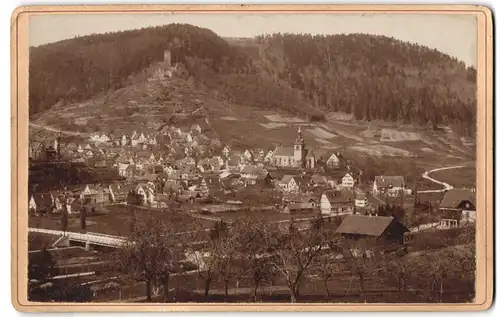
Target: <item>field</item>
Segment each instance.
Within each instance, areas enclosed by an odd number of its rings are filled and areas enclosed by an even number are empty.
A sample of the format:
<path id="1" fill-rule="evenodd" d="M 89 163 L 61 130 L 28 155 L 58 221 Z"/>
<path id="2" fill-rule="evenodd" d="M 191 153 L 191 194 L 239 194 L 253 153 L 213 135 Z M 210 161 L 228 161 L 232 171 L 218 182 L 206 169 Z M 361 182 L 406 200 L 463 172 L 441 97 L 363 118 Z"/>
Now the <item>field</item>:
<path id="1" fill-rule="evenodd" d="M 311 133 L 315 136 L 319 138 L 326 139 L 334 138 L 337 136 L 319 127 L 315 127 L 314 129 L 307 129 L 307 131 Z"/>
<path id="2" fill-rule="evenodd" d="M 300 123 L 305 121 L 304 120 L 299 118 L 293 117 L 288 117 L 277 114 L 272 114 L 270 115 L 265 115 L 265 116 L 269 121 L 274 122 L 296 123 Z"/>
<path id="3" fill-rule="evenodd" d="M 231 222 L 240 219 L 254 219 L 269 222 L 285 221 L 289 221 L 293 219 L 298 220 L 306 218 L 311 218 L 318 217 L 320 214 L 317 212 L 288 214 L 271 211 L 235 211 L 233 212 L 217 213 L 212 216 L 229 222 Z"/>
<path id="4" fill-rule="evenodd" d="M 418 134 L 413 132 L 397 131 L 398 130 L 386 129 L 382 129 L 380 133 L 381 133 L 380 141 L 389 142 L 395 142 L 412 141 L 416 141 L 420 140 L 420 138 Z"/>
<path id="5" fill-rule="evenodd" d="M 121 236 L 127 236 L 129 232 L 128 222 L 136 215 L 140 218 L 149 216 L 162 221 L 168 221 L 174 218 L 170 211 L 155 210 L 139 208 L 134 206 L 128 206 L 114 205 L 106 207 L 107 212 L 93 215 L 89 214 L 87 217 L 87 226 L 86 231 Z M 52 216 L 40 217 L 29 216 L 29 226 L 33 227 L 57 230 L 61 230 L 61 219 L 59 215 L 50 215 Z M 196 219 L 187 214 L 182 214 L 180 219 L 185 219 L 186 224 L 197 222 L 205 228 L 209 228 L 213 225 L 213 221 L 209 221 L 201 219 Z M 68 231 L 82 232 L 79 215 L 70 215 Z"/>

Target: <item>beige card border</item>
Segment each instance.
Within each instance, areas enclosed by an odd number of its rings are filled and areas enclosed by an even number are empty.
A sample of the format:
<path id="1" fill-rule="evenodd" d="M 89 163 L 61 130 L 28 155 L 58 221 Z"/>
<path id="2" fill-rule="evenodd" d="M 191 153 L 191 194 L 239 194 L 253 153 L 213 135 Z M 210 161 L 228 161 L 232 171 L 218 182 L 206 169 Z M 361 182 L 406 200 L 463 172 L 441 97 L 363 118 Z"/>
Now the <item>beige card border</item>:
<path id="1" fill-rule="evenodd" d="M 469 5 L 92 5 L 82 6 L 25 6 L 17 8 L 12 14 L 11 23 L 11 167 L 12 205 L 11 284 L 13 305 L 18 311 L 27 312 L 125 311 L 270 311 L 475 311 L 489 309 L 493 300 L 493 165 L 493 54 L 492 13 L 488 7 Z M 28 34 L 29 15 L 40 14 L 123 13 L 168 13 L 166 12 L 187 13 L 289 13 L 293 12 L 322 13 L 346 13 L 441 14 L 476 15 L 478 25 L 477 84 L 478 88 L 477 185 L 477 205 L 479 212 L 477 216 L 477 266 L 476 299 L 474 303 L 464 304 L 309 304 L 304 303 L 292 304 L 203 304 L 119 304 L 91 303 L 87 304 L 33 303 L 27 301 L 27 185 L 28 158 Z"/>

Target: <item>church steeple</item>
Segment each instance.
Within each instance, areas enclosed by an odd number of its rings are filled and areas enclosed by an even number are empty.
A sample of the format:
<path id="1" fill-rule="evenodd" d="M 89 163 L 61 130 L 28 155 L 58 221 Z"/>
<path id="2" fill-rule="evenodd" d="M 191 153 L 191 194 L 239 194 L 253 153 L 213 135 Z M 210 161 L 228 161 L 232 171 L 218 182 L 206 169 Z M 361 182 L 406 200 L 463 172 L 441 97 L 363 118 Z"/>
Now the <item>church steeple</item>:
<path id="1" fill-rule="evenodd" d="M 297 137 L 295 143 L 295 145 L 299 145 L 297 144 L 303 145 L 305 144 L 301 131 L 301 127 L 300 124 L 297 132 Z"/>
<path id="2" fill-rule="evenodd" d="M 294 148 L 294 160 L 297 164 L 302 165 L 304 161 L 305 157 L 305 142 L 302 135 L 301 131 L 301 127 L 300 124 L 298 129 L 297 136 L 297 137 L 295 141 Z"/>

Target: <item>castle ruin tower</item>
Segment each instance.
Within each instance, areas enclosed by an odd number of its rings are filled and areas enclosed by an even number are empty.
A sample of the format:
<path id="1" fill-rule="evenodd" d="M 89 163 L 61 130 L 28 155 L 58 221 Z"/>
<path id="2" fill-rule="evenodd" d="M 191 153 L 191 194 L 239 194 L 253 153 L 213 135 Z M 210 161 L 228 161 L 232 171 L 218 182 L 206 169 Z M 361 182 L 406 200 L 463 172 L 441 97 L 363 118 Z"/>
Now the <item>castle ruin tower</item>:
<path id="1" fill-rule="evenodd" d="M 165 50 L 164 53 L 164 62 L 163 60 L 165 68 L 170 68 L 171 66 L 171 51 L 169 50 Z"/>
<path id="2" fill-rule="evenodd" d="M 295 141 L 294 148 L 294 158 L 295 164 L 299 165 L 297 166 L 302 166 L 304 162 L 305 156 L 305 142 L 302 136 L 301 129 L 300 125 L 297 133 L 297 137 Z"/>

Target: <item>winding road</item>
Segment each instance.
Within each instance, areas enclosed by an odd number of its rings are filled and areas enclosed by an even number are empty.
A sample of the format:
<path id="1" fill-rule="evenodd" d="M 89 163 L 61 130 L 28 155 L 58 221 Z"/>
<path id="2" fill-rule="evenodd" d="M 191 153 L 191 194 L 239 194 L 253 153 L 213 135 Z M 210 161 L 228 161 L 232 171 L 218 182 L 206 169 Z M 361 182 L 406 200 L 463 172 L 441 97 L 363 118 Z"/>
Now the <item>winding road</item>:
<path id="1" fill-rule="evenodd" d="M 453 189 L 453 186 L 445 182 L 440 181 L 433 178 L 429 176 L 429 174 L 435 172 L 445 170 L 463 168 L 467 166 L 465 165 L 456 165 L 458 166 L 443 167 L 424 172 L 422 176 L 422 177 L 435 183 L 439 184 L 443 186 L 443 189 L 435 190 L 426 190 L 418 191 L 418 193 L 433 193 L 444 192 Z"/>

